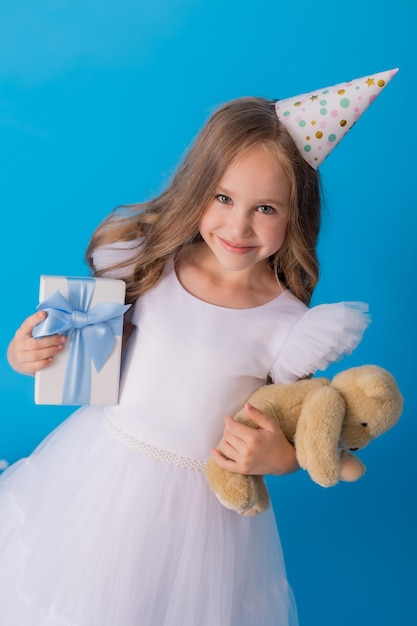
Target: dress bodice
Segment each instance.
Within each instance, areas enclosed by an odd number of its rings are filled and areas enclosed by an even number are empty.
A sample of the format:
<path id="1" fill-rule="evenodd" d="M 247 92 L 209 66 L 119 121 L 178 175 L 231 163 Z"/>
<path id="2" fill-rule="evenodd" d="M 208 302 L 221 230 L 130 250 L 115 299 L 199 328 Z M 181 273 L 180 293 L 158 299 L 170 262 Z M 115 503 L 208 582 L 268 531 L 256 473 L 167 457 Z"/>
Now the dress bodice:
<path id="1" fill-rule="evenodd" d="M 167 267 L 161 280 L 136 302 L 132 320 L 136 328 L 130 340 L 123 363 L 119 405 L 105 408 L 108 419 L 120 430 L 149 444 L 182 456 L 204 460 L 221 437 L 225 415 L 234 415 L 255 389 L 264 384 L 269 373 L 276 382 L 290 382 L 302 374 L 313 373 L 324 359 L 334 338 L 330 332 L 327 345 L 315 345 L 313 338 L 311 354 L 297 344 L 307 331 L 304 326 L 311 326 L 311 318 L 316 319 L 315 324 L 327 326 L 326 320 L 320 321 L 320 315 L 308 315 L 320 307 L 309 309 L 288 291 L 264 305 L 247 309 L 232 309 L 209 304 L 188 293 L 179 282 L 172 261 Z M 301 354 L 291 372 L 284 363 L 294 361 L 294 354 L 298 349 Z M 355 311 L 356 326 L 366 326 L 363 314 Z M 344 329 L 341 324 L 336 324 L 338 335 L 343 335 Z M 349 309 L 344 305 L 326 305 L 341 308 L 344 312 Z"/>

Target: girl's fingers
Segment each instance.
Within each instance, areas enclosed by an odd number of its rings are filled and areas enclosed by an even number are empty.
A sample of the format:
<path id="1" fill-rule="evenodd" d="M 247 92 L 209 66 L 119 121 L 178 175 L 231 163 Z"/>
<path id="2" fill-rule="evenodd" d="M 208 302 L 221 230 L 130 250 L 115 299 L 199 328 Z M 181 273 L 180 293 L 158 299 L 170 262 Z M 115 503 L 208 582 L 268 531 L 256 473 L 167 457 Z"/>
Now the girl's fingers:
<path id="1" fill-rule="evenodd" d="M 63 343 L 60 342 L 48 347 L 39 349 L 31 349 L 23 351 L 18 356 L 19 369 L 25 373 L 32 374 L 41 369 L 43 369 L 52 363 L 54 357 L 62 351 L 64 347 Z M 40 340 L 32 340 L 36 342 Z"/>
<path id="2" fill-rule="evenodd" d="M 53 362 L 53 358 L 51 357 L 44 360 L 35 361 L 30 363 L 27 363 L 23 366 L 21 371 L 24 373 L 32 375 L 48 366 Z"/>
<path id="3" fill-rule="evenodd" d="M 63 343 L 58 343 L 53 345 L 42 348 L 35 347 L 35 349 L 29 349 L 24 351 L 23 358 L 26 363 L 35 363 L 41 361 L 41 362 L 55 356 L 64 349 Z"/>
<path id="4" fill-rule="evenodd" d="M 223 469 L 230 471 L 236 471 L 236 464 L 234 460 L 229 458 L 226 458 L 220 451 L 216 449 L 212 449 L 211 453 L 217 465 Z"/>
<path id="5" fill-rule="evenodd" d="M 223 436 L 223 439 L 239 450 L 240 450 L 249 445 L 251 446 L 256 445 L 259 439 L 259 429 L 240 423 L 229 416 L 225 418 L 225 428 Z"/>
<path id="6" fill-rule="evenodd" d="M 16 332 L 16 336 L 23 336 L 30 337 L 32 336 L 32 332 L 36 325 L 43 321 L 46 317 L 46 313 L 44 311 L 40 311 L 25 319 L 24 321 Z"/>
<path id="7" fill-rule="evenodd" d="M 232 450 L 238 453 L 241 453 L 245 446 L 245 443 L 239 438 L 229 433 L 224 433 L 220 448 L 222 452 L 225 452 L 227 456 L 231 456 L 227 452 L 231 452 L 229 451 Z"/>
<path id="8" fill-rule="evenodd" d="M 26 339 L 21 348 L 25 351 L 34 351 L 46 349 L 60 348 L 61 350 L 65 343 L 66 339 L 64 335 L 54 335 L 41 338 L 35 339 L 31 337 Z"/>
<path id="9" fill-rule="evenodd" d="M 39 312 L 27 318 L 16 332 L 15 336 L 9 345 L 7 353 L 8 360 L 12 368 L 19 372 L 27 374 L 33 374 L 40 369 L 42 369 L 49 365 L 57 354 L 63 350 L 66 339 L 64 335 L 56 335 L 34 339 L 32 335 L 33 328 L 47 316 L 44 312 Z"/>
<path id="10" fill-rule="evenodd" d="M 224 442 L 220 442 L 222 443 L 218 446 L 218 450 L 222 456 L 226 457 L 228 459 L 235 461 L 238 456 L 238 454 L 237 450 L 228 444 Z"/>

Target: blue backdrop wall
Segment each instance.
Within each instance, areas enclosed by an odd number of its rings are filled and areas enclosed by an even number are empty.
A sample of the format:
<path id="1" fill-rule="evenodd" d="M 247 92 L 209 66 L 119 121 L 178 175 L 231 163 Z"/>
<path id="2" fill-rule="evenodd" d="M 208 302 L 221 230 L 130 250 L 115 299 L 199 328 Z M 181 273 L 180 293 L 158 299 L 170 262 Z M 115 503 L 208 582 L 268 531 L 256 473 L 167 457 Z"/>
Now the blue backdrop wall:
<path id="1" fill-rule="evenodd" d="M 2 467 L 26 454 L 71 411 L 62 407 L 36 407 L 33 403 L 33 380 L 13 373 L 4 357 L 9 340 L 22 319 L 36 307 L 39 274 L 85 274 L 84 251 L 93 228 L 114 206 L 149 198 L 162 188 L 198 129 L 218 103 L 247 94 L 282 98 L 398 66 L 401 71 L 322 167 L 326 207 L 319 249 L 323 275 L 314 302 L 363 299 L 370 304 L 373 322 L 358 350 L 329 372 L 361 363 L 377 363 L 393 371 L 405 396 L 405 411 L 398 426 L 360 454 L 369 470 L 360 482 L 322 490 L 303 473 L 269 481 L 287 562 L 288 574 L 296 594 L 302 626 L 370 626 L 415 625 L 417 617 L 414 601 L 416 550 L 415 474 L 416 404 L 411 370 L 416 342 L 413 278 L 416 258 L 416 173 L 414 105 L 416 101 L 415 58 L 416 11 L 411 0 L 398 0 L 388 9 L 375 0 L 362 3 L 358 15 L 344 4 L 231 0 L 155 0 L 147 4 L 129 0 L 3 0 L 0 9 L 0 168 L 2 298 L 0 336 L 0 458 Z"/>

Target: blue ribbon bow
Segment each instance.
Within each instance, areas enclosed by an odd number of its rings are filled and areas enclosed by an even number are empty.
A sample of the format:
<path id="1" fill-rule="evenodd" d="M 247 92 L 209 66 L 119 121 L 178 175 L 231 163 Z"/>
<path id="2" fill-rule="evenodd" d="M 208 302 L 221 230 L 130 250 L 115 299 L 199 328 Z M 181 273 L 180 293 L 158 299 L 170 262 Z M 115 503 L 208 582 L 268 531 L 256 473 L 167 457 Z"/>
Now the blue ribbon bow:
<path id="1" fill-rule="evenodd" d="M 58 290 L 44 301 L 39 304 L 37 308 L 47 313 L 47 318 L 34 328 L 32 335 L 36 338 L 58 334 L 64 334 L 70 339 L 68 358 L 66 367 L 62 400 L 63 404 L 72 404 L 81 405 L 90 403 L 91 389 L 91 360 L 94 364 L 95 369 L 99 373 L 111 354 L 115 341 L 115 336 L 121 336 L 123 327 L 123 315 L 131 306 L 106 302 L 97 304 L 90 311 L 89 307 L 95 288 L 95 278 L 81 278 L 79 279 L 67 279 L 68 287 L 68 300 Z"/>

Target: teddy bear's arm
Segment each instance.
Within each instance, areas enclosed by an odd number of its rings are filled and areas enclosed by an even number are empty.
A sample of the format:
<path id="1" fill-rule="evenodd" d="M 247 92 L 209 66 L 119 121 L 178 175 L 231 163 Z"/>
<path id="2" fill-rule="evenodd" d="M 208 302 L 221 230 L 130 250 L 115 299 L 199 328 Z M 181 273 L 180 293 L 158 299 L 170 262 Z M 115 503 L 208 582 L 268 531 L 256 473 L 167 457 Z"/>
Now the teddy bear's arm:
<path id="1" fill-rule="evenodd" d="M 295 437 L 295 443 L 297 459 L 301 467 L 307 470 L 313 480 L 322 486 L 327 487 L 336 484 L 340 477 L 340 464 L 339 441 L 341 429 L 346 409 L 344 400 L 338 392 L 329 386 L 313 390 L 305 399 L 298 421 Z"/>

